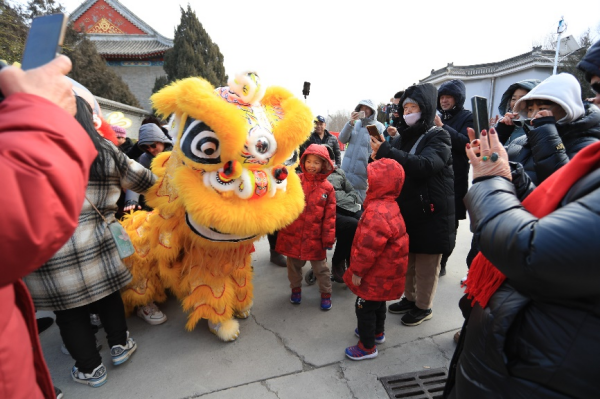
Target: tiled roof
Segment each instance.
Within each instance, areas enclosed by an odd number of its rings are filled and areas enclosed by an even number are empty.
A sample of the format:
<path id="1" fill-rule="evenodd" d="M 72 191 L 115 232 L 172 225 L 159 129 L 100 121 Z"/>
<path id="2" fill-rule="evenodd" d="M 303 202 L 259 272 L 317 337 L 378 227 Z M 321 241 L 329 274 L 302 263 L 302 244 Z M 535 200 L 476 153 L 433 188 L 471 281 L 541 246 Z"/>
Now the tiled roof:
<path id="1" fill-rule="evenodd" d="M 147 56 L 155 54 L 162 54 L 167 50 L 172 48 L 172 44 L 165 43 L 155 38 L 146 36 L 144 38 L 140 37 L 134 37 L 138 35 L 102 35 L 102 38 L 96 37 L 98 35 L 90 35 L 90 40 L 94 43 L 99 54 L 104 56 L 117 55 L 128 57 Z"/>
<path id="2" fill-rule="evenodd" d="M 455 66 L 450 62 L 446 67 L 436 70 L 431 69 L 431 74 L 425 78 L 420 80 L 421 83 L 434 83 L 441 79 L 445 80 L 447 76 L 454 76 L 462 78 L 477 77 L 495 75 L 506 73 L 510 71 L 518 70 L 533 65 L 547 67 L 553 67 L 554 50 L 542 50 L 541 47 L 534 47 L 532 51 L 499 62 L 464 66 Z"/>

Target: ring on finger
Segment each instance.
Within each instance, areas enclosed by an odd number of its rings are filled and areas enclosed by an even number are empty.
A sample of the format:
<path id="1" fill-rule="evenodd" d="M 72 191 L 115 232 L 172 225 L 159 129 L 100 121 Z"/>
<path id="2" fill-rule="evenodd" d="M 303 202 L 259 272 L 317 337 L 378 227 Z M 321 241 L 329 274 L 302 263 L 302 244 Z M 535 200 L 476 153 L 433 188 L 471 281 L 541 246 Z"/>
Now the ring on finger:
<path id="1" fill-rule="evenodd" d="M 488 156 L 484 155 L 483 157 L 482 155 L 482 161 L 485 162 L 489 160 L 490 158 Z"/>
<path id="2" fill-rule="evenodd" d="M 499 154 L 497 152 L 493 152 L 491 155 L 490 159 L 493 163 L 494 162 L 498 161 L 499 157 Z"/>

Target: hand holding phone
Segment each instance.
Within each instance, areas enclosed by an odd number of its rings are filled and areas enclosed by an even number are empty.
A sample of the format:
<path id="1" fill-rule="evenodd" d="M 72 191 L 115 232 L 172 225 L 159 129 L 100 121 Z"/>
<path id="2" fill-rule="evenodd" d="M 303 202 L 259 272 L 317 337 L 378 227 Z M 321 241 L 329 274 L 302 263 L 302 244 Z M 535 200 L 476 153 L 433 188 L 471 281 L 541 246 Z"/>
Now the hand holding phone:
<path id="1" fill-rule="evenodd" d="M 29 71 L 25 71 L 16 67 L 5 67 L 0 72 L 0 89 L 6 97 L 16 93 L 23 93 L 35 95 L 46 99 L 64 109 L 72 115 L 76 114 L 76 107 L 72 84 L 65 76 L 71 69 L 71 60 L 67 57 L 62 55 L 43 66 Z"/>
<path id="2" fill-rule="evenodd" d="M 53 60 L 61 50 L 60 46 L 62 45 L 65 32 L 67 19 L 65 14 L 54 14 L 34 18 L 31 25 L 26 42 L 22 60 L 22 69 L 27 70 L 42 66 Z"/>
<path id="3" fill-rule="evenodd" d="M 370 136 L 375 138 L 377 141 L 382 142 L 383 142 L 383 139 L 380 134 L 376 126 L 374 125 L 367 125 L 366 127 L 368 132 Z"/>

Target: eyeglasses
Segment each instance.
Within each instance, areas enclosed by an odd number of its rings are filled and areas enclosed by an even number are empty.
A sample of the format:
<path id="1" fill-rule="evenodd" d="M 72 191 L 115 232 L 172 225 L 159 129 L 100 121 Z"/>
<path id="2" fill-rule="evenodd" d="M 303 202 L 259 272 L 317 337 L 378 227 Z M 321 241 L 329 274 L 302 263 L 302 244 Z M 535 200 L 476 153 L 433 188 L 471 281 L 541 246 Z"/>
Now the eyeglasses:
<path id="1" fill-rule="evenodd" d="M 141 150 L 146 151 L 148 151 L 150 148 L 155 149 L 157 144 L 156 143 L 152 143 L 154 144 L 146 145 L 147 144 L 141 145 L 139 146 Z"/>
<path id="2" fill-rule="evenodd" d="M 598 81 L 592 84 L 591 83 L 591 88 L 594 92 L 595 94 L 599 94 L 600 92 L 600 81 Z"/>

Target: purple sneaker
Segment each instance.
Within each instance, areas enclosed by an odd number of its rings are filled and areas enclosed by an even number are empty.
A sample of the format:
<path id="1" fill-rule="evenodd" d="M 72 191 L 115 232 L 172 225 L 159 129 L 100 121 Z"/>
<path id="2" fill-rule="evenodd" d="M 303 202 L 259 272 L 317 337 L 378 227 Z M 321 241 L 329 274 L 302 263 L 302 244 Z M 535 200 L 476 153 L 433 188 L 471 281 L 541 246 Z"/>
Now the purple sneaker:
<path id="1" fill-rule="evenodd" d="M 301 288 L 294 288 L 293 287 L 292 292 L 290 299 L 290 302 L 293 304 L 297 305 L 301 303 Z"/>
<path id="2" fill-rule="evenodd" d="M 320 306 L 322 310 L 330 310 L 332 306 L 331 298 L 331 294 L 326 293 L 322 293 L 321 296 L 321 301 Z"/>
<path id="3" fill-rule="evenodd" d="M 363 360 L 377 357 L 378 353 L 376 346 L 370 349 L 365 348 L 359 340 L 357 345 L 346 348 L 345 353 L 347 357 L 353 360 Z"/>

